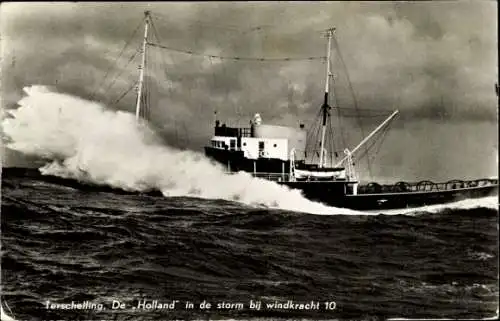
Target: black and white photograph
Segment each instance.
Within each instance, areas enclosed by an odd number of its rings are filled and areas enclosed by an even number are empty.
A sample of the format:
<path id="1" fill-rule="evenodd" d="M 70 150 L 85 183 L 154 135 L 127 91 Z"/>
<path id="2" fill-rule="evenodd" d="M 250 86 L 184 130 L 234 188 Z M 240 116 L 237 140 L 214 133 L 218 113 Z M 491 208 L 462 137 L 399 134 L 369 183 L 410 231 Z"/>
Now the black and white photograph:
<path id="1" fill-rule="evenodd" d="M 493 320 L 499 318 L 498 76 L 498 1 L 350 1 L 4 2 L 0 4 L 1 223 L 1 321 L 41 320 L 256 320 Z"/>

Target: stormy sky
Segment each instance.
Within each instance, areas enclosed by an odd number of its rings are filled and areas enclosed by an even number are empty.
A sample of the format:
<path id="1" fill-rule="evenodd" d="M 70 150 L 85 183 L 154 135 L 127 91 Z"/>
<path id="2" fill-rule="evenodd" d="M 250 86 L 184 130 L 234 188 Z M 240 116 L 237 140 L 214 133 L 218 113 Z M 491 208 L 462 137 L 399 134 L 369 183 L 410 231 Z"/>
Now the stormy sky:
<path id="1" fill-rule="evenodd" d="M 0 8 L 1 56 L 1 95 L 3 109 L 15 108 L 25 86 L 36 84 L 51 86 L 55 90 L 104 103 L 111 108 L 133 112 L 136 103 L 133 90 L 115 103 L 137 79 L 138 56 L 133 57 L 141 43 L 143 11 L 151 10 L 155 28 L 151 33 L 151 41 L 171 48 L 205 54 L 237 57 L 296 58 L 325 56 L 326 46 L 323 30 L 334 26 L 340 54 L 334 50 L 332 60 L 338 106 L 349 108 L 364 108 L 382 111 L 401 110 L 371 166 L 373 172 L 368 173 L 366 161 L 359 168 L 364 175 L 374 178 L 430 179 L 467 178 L 497 175 L 497 97 L 493 86 L 498 82 L 497 5 L 495 1 L 440 1 L 435 2 L 255 2 L 75 3 L 3 3 Z M 151 47 L 148 53 L 150 105 L 150 120 L 170 144 L 200 150 L 212 134 L 213 114 L 216 109 L 220 119 L 231 125 L 246 125 L 253 114 L 259 111 L 265 123 L 296 126 L 303 121 L 306 125 L 316 115 L 323 96 L 325 72 L 324 61 L 249 62 L 211 58 Z M 343 135 L 350 147 L 363 137 L 356 121 L 342 118 Z M 3 166 L 26 165 L 26 158 L 4 149 Z M 376 126 L 375 120 L 367 118 L 362 124 L 365 135 Z M 117 59 L 129 39 L 130 43 Z M 350 91 L 349 78 L 354 94 Z"/>

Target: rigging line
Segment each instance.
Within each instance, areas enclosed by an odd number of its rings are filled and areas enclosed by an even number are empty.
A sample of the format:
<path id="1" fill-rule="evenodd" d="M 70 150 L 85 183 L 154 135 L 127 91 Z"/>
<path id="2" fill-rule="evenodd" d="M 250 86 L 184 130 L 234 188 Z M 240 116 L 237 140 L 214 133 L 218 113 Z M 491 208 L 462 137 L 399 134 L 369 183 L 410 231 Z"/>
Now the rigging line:
<path id="1" fill-rule="evenodd" d="M 358 110 L 358 104 L 356 96 L 351 82 L 350 77 L 347 71 L 347 67 L 343 58 L 343 56 L 340 50 L 340 47 L 335 36 L 332 37 L 335 48 L 336 46 L 338 56 L 341 63 L 343 67 L 346 72 L 346 76 L 348 84 L 349 89 L 352 93 L 355 110 Z M 364 131 L 364 130 L 361 123 L 358 118 L 358 126 L 360 127 L 363 138 L 365 136 Z M 367 166 L 368 164 L 368 169 L 371 177 L 371 165 L 369 161 L 368 160 Z"/>
<path id="2" fill-rule="evenodd" d="M 363 112 L 363 114 L 370 115 L 374 115 L 387 116 L 393 113 L 394 111 L 395 110 L 383 109 L 359 109 L 355 110 L 352 108 L 339 108 L 333 107 L 334 109 L 338 109 L 341 113 L 347 114 L 350 112 Z"/>
<path id="3" fill-rule="evenodd" d="M 144 64 L 142 67 L 144 70 L 144 83 L 143 81 L 144 90 L 142 94 L 141 100 L 143 103 L 144 108 L 143 109 L 143 118 L 145 121 L 149 121 L 150 111 L 150 84 L 152 76 L 152 72 L 149 72 L 150 68 L 150 63 L 148 57 L 148 52 L 145 47 L 144 58 Z M 148 34 L 145 40 L 147 44 L 149 36 Z M 149 19 L 149 25 L 151 25 L 151 19 Z"/>
<path id="4" fill-rule="evenodd" d="M 348 113 L 341 113 L 341 116 L 348 118 L 355 117 L 359 117 L 361 120 L 361 118 L 366 119 L 380 118 L 382 117 L 386 118 L 390 115 L 385 114 L 381 114 L 361 115 L 356 115 Z"/>
<path id="5" fill-rule="evenodd" d="M 368 153 L 378 141 L 378 137 L 377 139 L 374 139 L 370 144 L 366 145 L 366 148 L 355 158 L 360 161 L 368 155 Z"/>
<path id="6" fill-rule="evenodd" d="M 320 159 L 321 147 L 325 148 L 323 147 L 325 146 L 321 146 L 321 139 L 322 123 L 318 127 L 317 136 L 315 137 L 318 137 L 316 150 L 318 151 L 317 156 L 318 154 L 318 164 Z"/>
<path id="7" fill-rule="evenodd" d="M 177 49 L 175 48 L 164 46 L 160 44 L 148 43 L 148 45 L 164 49 L 178 52 L 186 54 L 193 55 L 208 57 L 223 59 L 239 61 L 253 61 L 257 62 L 280 61 L 294 61 L 317 60 L 323 60 L 326 58 L 323 56 L 299 57 L 290 57 L 268 58 L 244 57 L 228 56 L 224 56 L 204 54 L 188 50 Z"/>
<path id="8" fill-rule="evenodd" d="M 159 33 L 156 28 L 156 26 L 152 20 L 154 19 L 151 19 L 151 24 L 153 28 L 153 33 L 157 41 L 161 43 L 162 42 L 160 38 L 159 37 Z M 160 44 L 155 44 L 148 42 L 147 45 L 154 47 L 160 48 L 167 47 Z M 193 86 L 189 85 L 187 87 L 189 91 L 189 97 L 192 97 L 192 90 Z M 162 62 L 166 65 L 163 58 L 163 55 L 160 54 L 162 58 Z M 169 91 L 172 93 L 173 88 L 172 90 L 171 86 L 169 86 Z M 156 13 L 155 15 L 155 19 L 158 19 L 158 17 Z M 174 61 L 173 57 L 170 55 L 172 61 Z M 166 74 L 165 77 L 166 79 Z"/>
<path id="9" fill-rule="evenodd" d="M 378 146 L 376 151 L 375 151 L 373 155 L 372 160 L 373 161 L 378 154 L 385 139 L 387 135 L 387 134 L 390 130 L 389 125 L 384 131 L 381 138 L 380 137 L 380 142 Z"/>
<path id="10" fill-rule="evenodd" d="M 147 109 L 146 92 L 145 80 L 143 83 L 143 90 L 141 98 L 141 113 L 140 118 L 141 116 L 143 120 L 148 120 L 146 119 Z"/>
<path id="11" fill-rule="evenodd" d="M 156 74 L 155 75 L 154 71 L 160 70 L 160 75 L 164 73 L 161 71 L 165 70 L 163 62 L 164 62 L 163 57 L 160 52 L 151 50 L 149 52 L 154 58 L 148 59 L 148 68 L 149 72 L 146 79 L 147 83 L 146 100 L 147 98 L 147 108 L 148 120 L 152 121 L 152 117 L 156 106 L 152 106 L 153 102 L 154 103 L 158 104 L 160 100 L 160 92 L 157 90 L 152 92 L 155 87 L 158 89 L 160 86 L 160 76 Z M 158 39 L 156 31 L 154 24 L 151 19 L 151 24 L 153 31 L 153 35 Z M 160 55 L 161 59 L 153 59 Z"/>
<path id="12" fill-rule="evenodd" d="M 379 138 L 380 138 L 380 134 L 384 131 L 380 131 L 376 136 L 375 135 L 369 143 L 365 145 L 367 148 L 363 150 L 356 156 L 356 159 L 360 160 L 366 156 L 368 151 L 377 143 Z M 385 128 L 384 129 L 385 131 Z"/>
<path id="13" fill-rule="evenodd" d="M 258 30 L 262 30 L 264 26 L 255 26 L 257 27 L 252 27 L 247 29 L 240 32 L 239 36 L 241 36 L 247 33 Z M 238 107 L 237 114 L 238 118 L 237 120 L 238 124 L 240 123 L 241 119 L 241 112 L 240 107 Z M 208 56 L 208 58 L 210 62 L 210 66 L 213 68 L 214 64 L 213 62 L 213 58 L 217 58 L 219 57 L 212 56 Z M 155 34 L 157 40 L 161 45 L 162 41 L 158 38 L 158 33 L 155 26 L 154 27 L 153 25 Z M 229 89 L 226 87 L 225 93 L 226 99 L 227 101 L 229 97 Z M 226 66 L 227 65 L 223 64 L 222 69 L 223 73 L 226 74 Z M 215 74 L 213 73 L 212 72 L 212 77 L 215 85 L 216 81 Z M 219 43 L 218 42 L 219 47 L 221 47 Z"/>
<path id="14" fill-rule="evenodd" d="M 370 112 L 377 113 L 381 115 L 390 115 L 393 111 L 394 110 L 384 109 L 376 109 L 362 108 L 358 108 L 356 111 Z M 335 109 L 342 111 L 353 111 L 353 109 L 351 108 L 343 107 L 333 106 L 330 108 Z"/>
<path id="15" fill-rule="evenodd" d="M 306 137 L 306 149 L 310 148 L 310 143 L 308 143 L 313 141 L 312 137 L 313 138 L 316 138 L 312 135 L 314 135 L 315 129 L 318 124 L 319 123 L 315 120 L 321 115 L 321 110 L 320 108 L 318 112 L 317 110 L 317 114 L 312 116 L 311 119 L 312 120 L 308 123 L 312 124 L 312 125 L 308 131 Z M 313 143 L 313 151 L 312 151 L 314 154 L 314 148 L 316 144 L 317 143 Z"/>
<path id="16" fill-rule="evenodd" d="M 358 160 L 361 160 L 366 157 L 367 159 L 371 156 L 366 152 L 373 149 L 374 146 L 378 143 L 376 150 L 373 154 L 374 156 L 371 157 L 371 160 L 373 161 L 380 150 L 387 133 L 389 132 L 389 126 L 388 126 L 384 128 L 384 129 L 379 135 L 377 139 L 368 147 L 367 151 L 366 151 L 362 152 L 364 153 L 359 156 L 358 155 Z M 372 174 L 370 173 L 369 173 L 371 178 Z"/>
<path id="17" fill-rule="evenodd" d="M 148 103 L 149 103 L 147 94 L 148 94 L 149 87 L 148 84 L 148 77 L 145 77 L 144 81 L 143 82 L 143 88 L 142 97 L 140 97 L 142 106 L 141 111 L 142 109 L 142 118 L 147 121 L 148 119 Z M 144 66 L 146 72 L 147 72 L 147 68 L 148 66 L 146 63 L 146 66 Z"/>
<path id="18" fill-rule="evenodd" d="M 332 94 L 334 107 L 330 106 L 330 109 L 335 108 L 336 108 L 337 112 L 337 119 L 340 133 L 340 137 L 342 141 L 343 147 L 344 148 L 348 147 L 347 146 L 345 136 L 342 124 L 340 113 L 341 108 L 339 107 L 339 103 L 337 95 L 335 93 L 335 83 L 334 78 L 330 83 L 330 87 Z M 333 118 L 330 113 L 330 125 L 333 129 Z M 330 73 L 330 70 L 328 70 L 328 73 Z M 333 75 L 331 76 L 333 79 Z"/>
<path id="19" fill-rule="evenodd" d="M 146 18 L 144 17 L 138 25 L 133 32 L 131 37 L 128 40 L 117 57 L 112 65 L 107 70 L 103 79 L 99 85 L 95 90 L 92 95 L 90 99 L 93 100 L 99 89 L 101 88 L 108 76 L 110 71 L 115 67 L 116 67 L 116 64 L 121 56 L 125 51 L 125 50 L 128 46 L 143 23 Z"/>
<path id="20" fill-rule="evenodd" d="M 134 54 L 130 57 L 125 66 L 121 70 L 113 79 L 109 85 L 105 88 L 104 92 L 108 92 L 110 88 L 114 85 L 117 79 L 122 75 L 124 71 L 137 55 L 137 54 L 140 50 L 141 49 L 137 49 Z"/>
<path id="21" fill-rule="evenodd" d="M 148 86 L 147 94 L 148 104 L 148 117 L 151 121 L 155 109 L 160 101 L 160 93 L 158 88 L 160 87 L 160 80 L 155 73 L 154 77 L 153 74 L 154 70 L 162 70 L 162 65 L 160 59 L 150 59 L 149 69 L 150 71 L 147 78 Z M 154 56 L 158 56 L 159 52 L 155 52 Z M 149 53 L 153 56 L 153 53 Z M 154 107 L 153 104 L 157 104 Z M 160 71 L 160 76 L 162 72 Z M 157 89 L 154 91 L 152 90 Z"/>
<path id="22" fill-rule="evenodd" d="M 364 108 L 366 109 L 359 108 L 355 111 L 358 111 L 365 112 L 374 114 L 373 113 L 381 115 L 389 115 L 394 112 L 394 110 L 384 109 L 372 109 Z M 341 111 L 341 112 L 352 111 L 354 110 L 352 108 L 342 107 L 332 107 L 332 109 L 337 109 Z"/>
<path id="23" fill-rule="evenodd" d="M 146 74 L 144 81 L 144 118 L 145 120 L 149 120 L 150 106 L 150 81 L 151 77 L 147 75 Z M 144 67 L 146 67 L 146 72 L 149 65 L 150 64 L 148 64 Z"/>
<path id="24" fill-rule="evenodd" d="M 136 81 L 132 86 L 125 91 L 120 97 L 111 104 L 111 106 L 113 106 L 117 104 L 122 99 L 136 86 L 138 82 Z"/>
<path id="25" fill-rule="evenodd" d="M 330 137 L 330 161 L 332 167 L 333 165 L 333 155 L 336 148 L 335 147 L 335 142 L 333 129 L 332 122 L 332 118 L 331 115 L 329 118 L 330 124 L 331 125 L 327 127 L 327 132 L 329 132 L 326 137 Z"/>
<path id="26" fill-rule="evenodd" d="M 343 147 L 344 148 L 348 147 L 347 146 L 343 127 L 341 118 L 342 118 L 341 114 L 340 113 L 341 108 L 337 108 L 337 120 L 339 128 L 340 133 L 340 137 L 342 141 Z M 337 96 L 335 95 L 333 95 L 335 101 L 335 105 L 337 106 L 339 105 L 338 103 Z M 330 122 L 333 122 L 332 117 L 330 117 Z M 330 125 L 333 126 L 333 125 L 334 124 Z M 333 87 L 333 84 L 332 85 Z"/>
<path id="27" fill-rule="evenodd" d="M 228 74 L 227 70 L 229 67 L 226 63 L 222 63 L 222 67 L 223 79 L 231 79 L 231 77 L 228 77 Z M 225 101 L 228 102 L 230 99 L 230 90 L 228 85 L 225 85 L 224 88 Z"/>
<path id="28" fill-rule="evenodd" d="M 362 151 L 364 152 L 358 156 L 358 159 L 360 159 L 368 155 L 368 151 L 372 149 L 378 141 L 379 143 L 380 139 L 382 139 L 389 130 L 389 124 L 386 126 L 385 126 L 383 130 L 378 134 L 376 139 L 373 140 L 373 141 L 366 150 Z M 379 147 L 381 145 L 380 143 Z M 371 176 L 371 173 L 370 174 Z"/>
<path id="29" fill-rule="evenodd" d="M 155 23 L 154 24 L 153 19 L 151 19 L 151 24 L 153 31 L 154 36 L 159 43 L 163 43 L 162 42 L 159 36 L 159 32 L 157 30 Z M 164 57 L 160 52 L 161 61 L 163 66 L 162 66 L 166 71 L 166 64 L 164 58 Z"/>
<path id="30" fill-rule="evenodd" d="M 221 29 L 238 32 L 241 32 L 241 28 L 239 26 L 231 25 L 221 25 L 213 24 L 206 22 L 202 22 L 201 20 L 197 20 L 189 24 L 181 27 L 184 28 L 192 28 L 196 25 L 199 25 L 212 27 L 215 29 Z M 159 19 L 157 20 L 163 21 L 163 23 L 169 23 L 169 20 L 165 17 L 157 13 L 154 14 L 155 19 Z M 272 25 L 258 25 L 253 27 L 247 28 L 251 30 L 255 29 L 259 29 L 273 27 Z"/>
<path id="31" fill-rule="evenodd" d="M 308 125 L 306 135 L 306 142 L 305 151 L 307 155 L 307 151 L 311 149 L 311 145 L 312 139 L 311 140 L 312 134 L 317 123 L 316 122 L 317 115 L 313 115 L 310 120 L 307 124 Z M 314 153 L 313 150 L 312 153 Z"/>
<path id="32" fill-rule="evenodd" d="M 146 94 L 146 81 L 143 81 L 143 88 L 140 99 L 141 106 L 140 111 L 140 113 L 139 118 L 140 116 L 143 120 L 147 120 L 146 117 L 147 109 Z"/>
<path id="33" fill-rule="evenodd" d="M 210 26 L 210 24 L 201 22 L 199 20 L 181 27 L 184 29 L 187 28 L 193 28 L 195 24 L 201 25 L 205 25 Z M 239 31 L 239 30 L 230 26 L 223 26 L 213 25 L 211 26 L 215 29 L 222 29 L 234 31 Z M 160 16 L 157 12 L 154 16 L 156 20 L 164 21 L 164 23 L 169 23 L 168 19 L 165 17 Z"/>
<path id="34" fill-rule="evenodd" d="M 368 153 L 373 147 L 378 144 L 380 140 L 383 136 L 388 130 L 389 127 L 387 126 L 383 128 L 383 130 L 379 133 L 378 133 L 376 137 L 373 141 L 369 146 L 366 151 L 363 152 L 363 155 L 369 156 Z"/>
<path id="35" fill-rule="evenodd" d="M 238 34 L 236 34 L 229 40 L 234 40 L 235 37 L 239 37 L 240 38 L 245 35 L 251 32 L 256 31 L 260 31 L 263 29 L 262 26 L 258 26 L 256 27 L 252 27 L 242 31 Z M 217 49 L 221 50 L 225 47 L 227 48 L 227 46 L 223 46 L 222 47 L 218 41 L 216 41 L 219 46 L 219 48 Z M 229 44 L 232 44 L 230 43 L 232 42 L 228 41 Z M 265 38 L 267 38 L 267 35 L 265 35 Z M 261 42 L 262 44 L 262 39 Z"/>
<path id="36" fill-rule="evenodd" d="M 306 141 L 306 150 L 310 151 L 311 155 L 315 156 L 314 155 L 316 143 L 315 144 L 316 138 L 316 130 L 317 132 L 316 125 L 318 124 L 314 123 L 314 125 L 310 130 L 308 133 L 308 135 Z"/>
<path id="37" fill-rule="evenodd" d="M 318 162 L 319 160 L 319 155 L 318 151 L 321 147 L 321 142 L 319 138 L 321 137 L 322 117 L 322 111 L 321 108 L 318 112 L 318 118 L 317 116 L 318 121 L 316 122 L 317 126 L 316 133 L 314 137 L 315 138 L 314 142 L 313 157 L 312 162 L 316 156 L 316 153 L 318 153 Z"/>
<path id="38" fill-rule="evenodd" d="M 267 29 L 276 28 L 282 25 L 276 24 L 266 24 L 251 26 L 246 29 L 242 31 L 240 26 L 232 25 L 219 25 L 201 21 L 202 20 L 195 20 L 188 24 L 181 27 L 184 29 L 193 28 L 197 25 L 207 26 L 216 29 L 221 29 L 229 31 L 240 32 L 245 32 L 259 31 L 263 29 Z M 160 21 L 161 24 L 166 24 L 171 22 L 167 19 L 164 15 L 158 14 L 156 11 L 154 14 L 154 18 Z M 309 33 L 326 33 L 324 32 L 330 28 L 326 28 L 322 29 L 318 29 L 307 32 Z"/>
<path id="39" fill-rule="evenodd" d="M 149 82 L 146 78 L 146 84 L 144 96 L 144 104 L 146 108 L 144 110 L 145 112 L 144 119 L 148 121 L 150 120 L 150 112 L 151 108 L 150 103 L 150 91 Z"/>
<path id="40" fill-rule="evenodd" d="M 152 58 L 150 59 L 146 59 L 147 63 L 147 66 L 149 71 L 146 76 L 146 92 L 147 116 L 148 121 L 151 121 L 154 108 L 154 106 L 152 106 L 153 101 L 151 97 L 153 93 L 152 90 L 153 89 L 155 85 L 157 80 L 156 76 L 157 75 L 153 76 L 153 71 L 160 69 L 156 66 L 158 66 L 158 61 L 154 61 L 156 60 Z M 158 96 L 154 96 L 153 98 L 157 97 Z M 152 55 L 151 51 L 150 54 Z"/>
<path id="41" fill-rule="evenodd" d="M 331 157 L 335 156 L 336 159 L 337 156 L 335 154 L 338 147 L 337 148 L 337 144 L 335 140 L 335 134 L 333 126 L 333 124 L 331 124 L 331 128 L 332 146 L 332 151 L 331 149 L 333 156 Z M 333 159 L 332 157 L 332 165 L 334 165 L 333 161 L 334 157 Z M 332 123 L 333 121 L 331 118 L 330 122 Z"/>
<path id="42" fill-rule="evenodd" d="M 337 114 L 337 118 L 340 134 L 340 138 L 341 136 L 343 148 L 347 148 L 346 138 L 345 137 L 344 130 L 342 122 L 342 117 L 338 111 Z"/>
<path id="43" fill-rule="evenodd" d="M 164 78 L 168 85 L 168 89 L 170 97 L 172 98 L 173 96 L 173 81 L 169 80 L 166 73 L 167 67 L 163 53 L 158 50 L 157 51 L 161 58 L 161 70 L 162 70 L 161 74 Z M 163 43 L 159 36 L 159 32 L 157 31 L 156 24 L 152 21 L 155 19 L 151 19 L 151 23 L 153 30 L 153 34 L 156 39 L 159 43 Z M 171 54 L 167 51 L 166 54 L 169 58 L 171 62 L 175 63 L 174 59 Z M 156 14 L 155 17 L 156 19 Z"/>

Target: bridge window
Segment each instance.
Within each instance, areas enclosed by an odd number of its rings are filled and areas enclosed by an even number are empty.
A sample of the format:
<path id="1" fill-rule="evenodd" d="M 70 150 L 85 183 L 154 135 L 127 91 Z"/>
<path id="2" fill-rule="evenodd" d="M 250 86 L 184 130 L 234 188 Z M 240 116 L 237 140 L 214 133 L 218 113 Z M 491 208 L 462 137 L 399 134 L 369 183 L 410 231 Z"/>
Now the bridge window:
<path id="1" fill-rule="evenodd" d="M 277 144 L 274 144 L 273 147 L 277 147 Z"/>
<path id="2" fill-rule="evenodd" d="M 243 142 L 243 146 L 246 146 L 247 145 L 246 142 Z"/>
<path id="3" fill-rule="evenodd" d="M 235 149 L 236 141 L 232 139 L 230 141 L 230 149 L 233 150 Z"/>

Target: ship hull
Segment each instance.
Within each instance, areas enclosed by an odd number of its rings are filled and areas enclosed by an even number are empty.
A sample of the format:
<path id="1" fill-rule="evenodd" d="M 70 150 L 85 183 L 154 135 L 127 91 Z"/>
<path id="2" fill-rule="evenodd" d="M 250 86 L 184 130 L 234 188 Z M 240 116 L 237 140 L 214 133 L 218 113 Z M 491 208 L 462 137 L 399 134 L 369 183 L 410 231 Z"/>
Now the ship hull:
<path id="1" fill-rule="evenodd" d="M 304 196 L 311 200 L 317 201 L 325 204 L 331 206 L 346 208 L 357 210 L 375 210 L 409 208 L 431 205 L 448 203 L 466 199 L 484 197 L 498 195 L 498 184 L 494 184 L 485 186 L 436 191 L 423 191 L 380 193 L 351 195 L 342 195 L 341 192 L 343 183 L 338 182 L 282 182 L 281 184 L 292 188 L 301 190 Z"/>
<path id="2" fill-rule="evenodd" d="M 418 190 L 408 191 L 396 191 L 397 184 L 393 185 L 389 191 L 380 191 L 364 192 L 352 195 L 352 190 L 348 193 L 349 185 L 346 181 L 288 181 L 286 175 L 289 171 L 289 163 L 270 159 L 247 160 L 241 152 L 215 149 L 210 147 L 205 147 L 206 155 L 216 161 L 227 166 L 228 171 L 234 172 L 241 171 L 252 173 L 252 170 L 256 169 L 255 176 L 271 180 L 290 188 L 299 190 L 307 198 L 331 206 L 360 210 L 376 210 L 405 208 L 447 203 L 465 199 L 485 197 L 498 194 L 498 181 L 495 180 L 484 186 L 479 186 L 460 188 L 452 188 L 445 183 L 439 184 L 433 184 L 432 189 L 440 185 L 439 190 L 422 191 Z"/>
<path id="3" fill-rule="evenodd" d="M 393 194 L 386 193 L 382 194 L 371 194 L 349 195 L 345 196 L 344 204 L 349 208 L 360 210 L 389 209 L 407 208 L 424 206 L 429 205 L 443 204 L 468 199 L 492 196 L 498 194 L 498 185 L 496 186 L 488 186 L 472 188 L 467 188 L 459 190 L 424 192 L 395 193 Z"/>
<path id="4" fill-rule="evenodd" d="M 310 182 L 306 181 L 300 182 L 289 182 L 275 182 L 278 184 L 294 189 L 298 190 L 307 198 L 313 201 L 317 201 L 325 204 L 331 206 L 360 210 L 372 211 L 377 210 L 405 208 L 447 203 L 472 198 L 477 198 L 498 195 L 498 182 L 484 186 L 472 187 L 438 191 L 423 191 L 379 193 L 367 193 L 355 195 L 346 195 L 347 183 L 340 181 Z M 120 189 L 107 186 L 98 186 L 82 182 L 72 179 L 63 178 L 49 175 L 42 175 L 37 169 L 4 168 L 2 174 L 3 178 L 16 177 L 28 177 L 32 179 L 38 178 L 50 183 L 58 184 L 89 192 L 110 192 L 124 194 L 138 194 L 138 192 L 126 191 Z M 154 196 L 163 196 L 160 191 L 152 190 L 139 193 Z M 13 185 L 12 181 L 4 180 L 2 186 Z"/>

